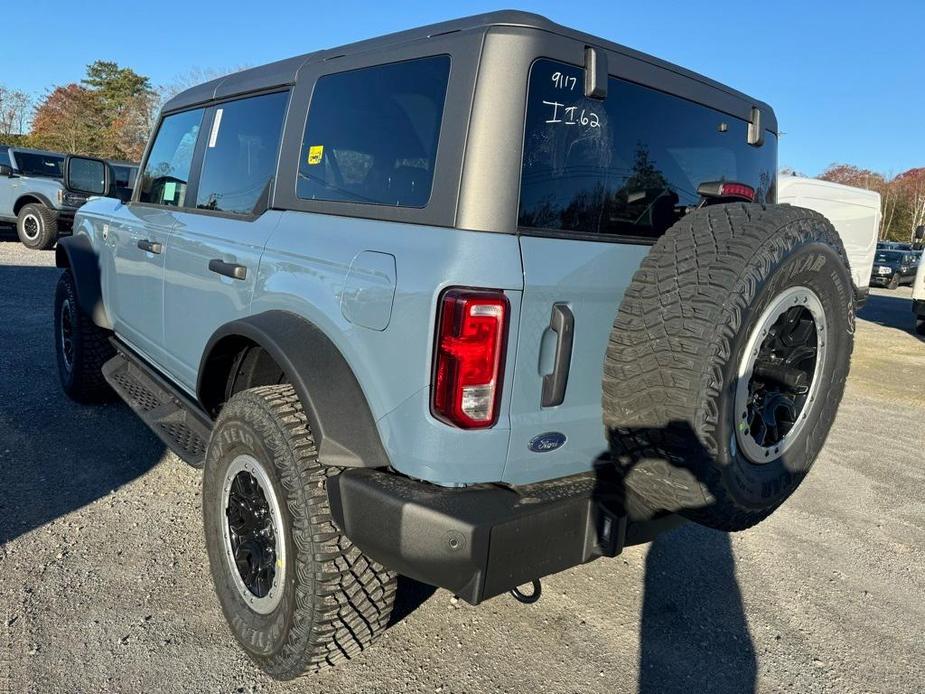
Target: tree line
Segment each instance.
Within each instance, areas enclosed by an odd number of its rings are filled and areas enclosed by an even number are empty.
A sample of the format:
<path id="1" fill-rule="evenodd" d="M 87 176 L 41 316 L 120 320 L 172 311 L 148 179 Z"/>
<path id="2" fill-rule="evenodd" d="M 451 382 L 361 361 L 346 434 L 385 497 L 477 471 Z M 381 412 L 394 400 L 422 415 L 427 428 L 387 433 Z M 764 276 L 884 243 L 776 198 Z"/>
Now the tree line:
<path id="1" fill-rule="evenodd" d="M 925 167 L 913 168 L 894 176 L 885 176 L 879 173 L 848 164 L 840 163 L 831 165 L 816 178 L 846 185 L 875 191 L 880 194 L 882 218 L 879 239 L 911 242 L 917 228 L 925 224 Z M 801 175 L 791 170 L 785 170 L 781 172 Z"/>
<path id="2" fill-rule="evenodd" d="M 35 102 L 27 93 L 0 85 L 0 144 L 10 144 L 120 160 L 139 161 L 161 105 L 172 96 L 190 86 L 227 74 L 230 70 L 204 70 L 196 68 L 176 78 L 173 83 L 155 89 L 149 78 L 111 61 L 97 61 L 87 66 L 85 76 L 80 82 L 54 87 Z M 880 192 L 882 209 L 881 239 L 909 241 L 918 226 L 925 225 L 925 167 L 911 169 L 895 176 L 887 176 L 848 164 L 832 164 L 817 178 Z M 796 173 L 790 168 L 781 173 Z"/>
<path id="3" fill-rule="evenodd" d="M 206 70 L 195 68 L 166 85 L 155 88 L 149 78 L 114 62 L 99 60 L 87 66 L 85 75 L 79 82 L 53 87 L 36 101 L 24 92 L 0 86 L 0 143 L 120 160 L 139 162 L 150 133 L 155 124 L 158 111 L 166 100 L 188 87 L 227 74 L 228 70 Z"/>

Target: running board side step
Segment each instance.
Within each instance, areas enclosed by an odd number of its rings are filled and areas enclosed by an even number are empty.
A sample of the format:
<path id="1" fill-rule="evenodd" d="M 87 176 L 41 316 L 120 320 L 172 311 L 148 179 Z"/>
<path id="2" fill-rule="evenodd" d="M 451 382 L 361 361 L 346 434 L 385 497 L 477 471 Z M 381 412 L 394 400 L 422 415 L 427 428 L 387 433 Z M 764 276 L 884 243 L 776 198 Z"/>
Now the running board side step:
<path id="1" fill-rule="evenodd" d="M 204 463 L 206 450 L 212 427 L 212 421 L 198 405 L 161 375 L 155 371 L 118 340 L 112 339 L 118 354 L 103 365 L 102 370 L 104 378 L 115 391 L 167 446 L 173 452 L 190 465 L 201 469 Z"/>

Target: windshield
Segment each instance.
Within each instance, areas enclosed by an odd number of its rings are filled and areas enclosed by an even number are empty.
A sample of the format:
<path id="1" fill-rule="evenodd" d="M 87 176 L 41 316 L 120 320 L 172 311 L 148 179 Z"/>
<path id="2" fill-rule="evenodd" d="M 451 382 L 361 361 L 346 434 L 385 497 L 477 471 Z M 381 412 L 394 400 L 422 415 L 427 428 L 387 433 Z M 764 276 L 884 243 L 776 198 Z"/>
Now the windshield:
<path id="1" fill-rule="evenodd" d="M 902 254 L 896 251 L 879 251 L 876 255 L 876 262 L 888 263 L 892 263 L 899 262 L 901 258 Z"/>
<path id="2" fill-rule="evenodd" d="M 29 176 L 40 176 L 56 178 L 62 178 L 62 167 L 64 158 L 62 156 L 29 152 L 15 151 L 15 157 L 18 169 L 21 174 Z"/>

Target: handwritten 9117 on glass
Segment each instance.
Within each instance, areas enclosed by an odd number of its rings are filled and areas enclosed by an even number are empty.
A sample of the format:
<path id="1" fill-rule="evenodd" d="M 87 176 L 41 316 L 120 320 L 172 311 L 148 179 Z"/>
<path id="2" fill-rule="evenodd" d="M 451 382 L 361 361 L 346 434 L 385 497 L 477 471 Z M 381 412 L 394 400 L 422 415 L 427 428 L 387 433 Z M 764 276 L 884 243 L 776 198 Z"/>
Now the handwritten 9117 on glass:
<path id="1" fill-rule="evenodd" d="M 570 105 L 563 102 L 542 100 L 542 103 L 551 109 L 550 117 L 544 121 L 548 124 L 561 124 L 569 126 L 576 125 L 591 128 L 600 128 L 600 116 L 589 108 L 576 105 Z M 573 93 L 578 83 L 578 77 L 567 75 L 557 71 L 550 76 L 555 88 Z"/>

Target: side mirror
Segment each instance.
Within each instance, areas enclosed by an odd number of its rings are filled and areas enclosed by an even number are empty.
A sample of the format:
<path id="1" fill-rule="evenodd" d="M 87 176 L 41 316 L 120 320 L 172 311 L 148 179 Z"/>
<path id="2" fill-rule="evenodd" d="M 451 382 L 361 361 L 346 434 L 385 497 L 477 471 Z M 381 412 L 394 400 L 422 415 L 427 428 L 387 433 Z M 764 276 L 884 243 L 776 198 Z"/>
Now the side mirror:
<path id="1" fill-rule="evenodd" d="M 14 171 L 10 165 L 0 164 L 0 176 L 10 177 L 14 177 Z"/>
<path id="2" fill-rule="evenodd" d="M 105 196 L 109 194 L 111 183 L 110 169 L 107 163 L 100 159 L 77 156 L 69 156 L 65 159 L 64 172 L 64 179 L 65 187 L 72 192 L 95 196 Z"/>

